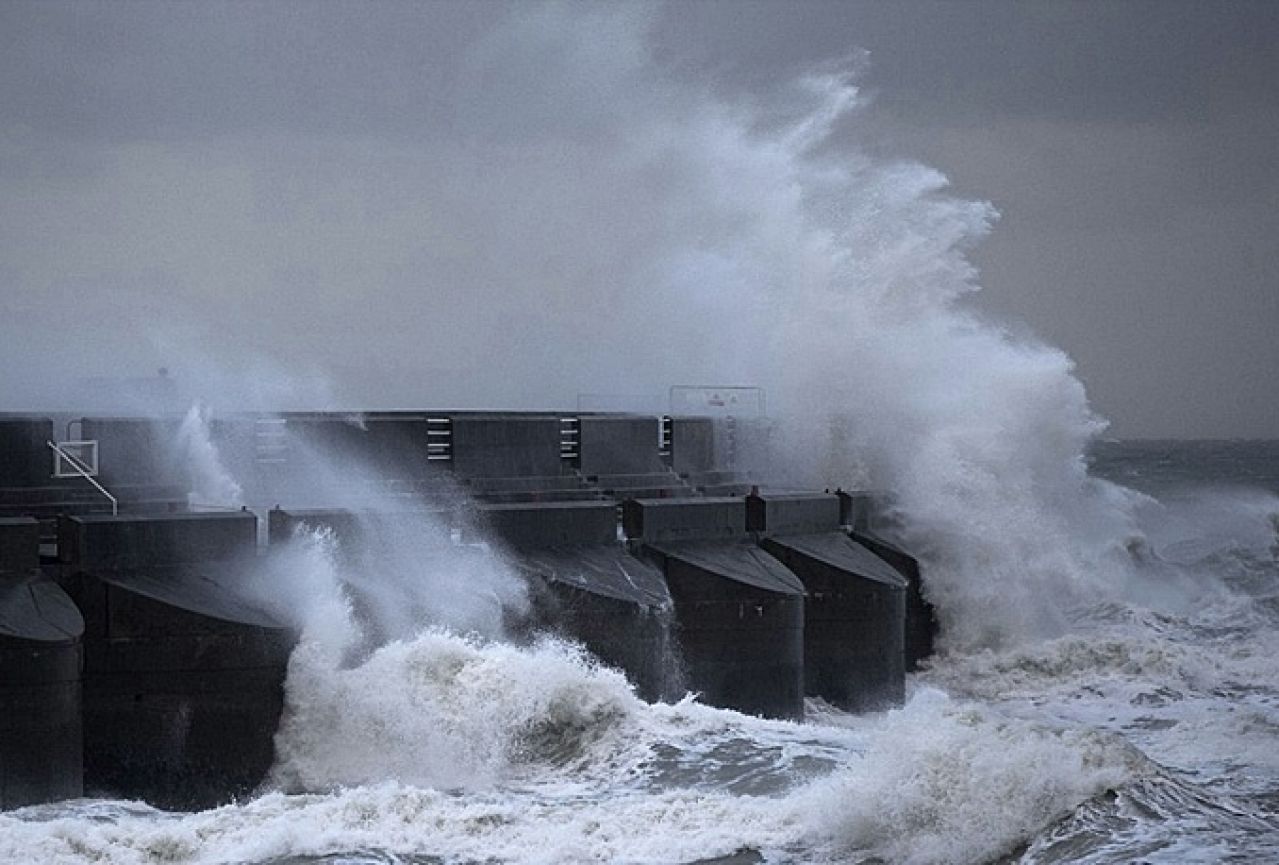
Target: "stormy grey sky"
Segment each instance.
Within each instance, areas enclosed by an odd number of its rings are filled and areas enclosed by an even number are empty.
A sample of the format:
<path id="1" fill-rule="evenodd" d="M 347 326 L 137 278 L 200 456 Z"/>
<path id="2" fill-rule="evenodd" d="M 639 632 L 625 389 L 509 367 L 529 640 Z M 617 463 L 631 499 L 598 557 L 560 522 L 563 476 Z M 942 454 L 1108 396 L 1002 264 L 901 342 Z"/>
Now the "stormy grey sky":
<path id="1" fill-rule="evenodd" d="M 733 156 L 711 160 L 669 145 L 670 126 L 697 127 L 713 94 L 715 113 L 767 104 L 760 117 L 784 117 L 791 82 L 818 64 L 855 59 L 863 102 L 821 145 L 830 157 L 863 152 L 883 161 L 917 160 L 943 171 L 958 196 L 991 201 L 1003 217 L 972 254 L 984 290 L 971 301 L 1014 332 L 1031 332 L 1064 349 L 1116 436 L 1279 436 L 1279 244 L 1279 3 L 731 2 L 550 7 L 547 13 L 493 3 L 8 3 L 0 5 L 0 347 L 6 408 L 33 408 L 57 382 L 112 372 L 137 376 L 164 364 L 183 374 L 216 358 L 226 389 L 257 390 L 264 401 L 331 399 L 356 405 L 570 403 L 577 391 L 635 392 L 630 370 L 644 364 L 643 386 L 679 378 L 683 360 L 701 376 L 734 377 L 725 357 L 748 347 L 661 318 L 661 307 L 689 294 L 647 265 L 687 235 L 709 236 L 714 258 L 672 254 L 680 272 L 723 276 L 731 212 L 748 213 L 754 200 L 735 188 Z M 654 354 L 607 362 L 617 319 L 646 336 Z M 758 151 L 741 161 L 741 183 L 769 186 Z M 665 286 L 645 303 L 633 299 L 647 279 Z M 685 309 L 716 315 L 710 295 Z M 752 235 L 783 243 L 781 224 Z M 724 117 L 699 134 L 723 135 Z M 509 357 L 496 369 L 474 357 Z M 732 200 L 713 210 L 707 196 Z"/>

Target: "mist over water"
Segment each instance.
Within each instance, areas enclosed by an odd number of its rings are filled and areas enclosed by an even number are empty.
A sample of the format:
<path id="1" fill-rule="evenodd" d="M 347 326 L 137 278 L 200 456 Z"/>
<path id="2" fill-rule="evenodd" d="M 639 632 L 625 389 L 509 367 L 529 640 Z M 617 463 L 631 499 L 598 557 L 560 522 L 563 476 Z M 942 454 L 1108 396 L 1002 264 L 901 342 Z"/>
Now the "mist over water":
<path id="1" fill-rule="evenodd" d="M 681 862 L 745 851 L 775 861 L 983 862 L 1020 853 L 1033 862 L 1162 860 L 1277 844 L 1273 816 L 1231 797 L 1274 795 L 1279 768 L 1267 753 L 1279 724 L 1279 690 L 1268 662 L 1279 649 L 1272 493 L 1153 497 L 1088 474 L 1087 448 L 1103 430 L 1065 353 L 981 319 L 967 304 L 978 278 L 965 253 L 991 229 L 993 208 L 947 195 L 945 178 L 927 167 L 861 157 L 831 143 L 857 134 L 856 62 L 817 68 L 749 104 L 675 77 L 654 61 L 645 37 L 649 14 L 638 8 L 519 6 L 469 38 L 433 109 L 429 134 L 291 141 L 286 167 L 274 141 L 244 143 L 252 168 L 243 184 L 216 184 L 227 166 L 171 152 L 154 163 L 175 201 L 215 184 L 228 213 L 248 212 L 280 232 L 278 244 L 243 244 L 246 221 L 189 260 L 190 291 L 150 317 L 155 345 L 184 347 L 174 375 L 214 409 L 390 406 L 565 407 L 580 393 L 660 393 L 677 382 L 763 386 L 778 424 L 773 463 L 791 483 L 891 490 L 902 543 L 921 557 L 927 594 L 941 616 L 943 654 L 914 682 L 905 708 L 859 719 L 813 706 L 809 725 L 762 721 L 696 703 L 643 704 L 616 673 L 554 640 L 518 648 L 502 641 L 502 612 L 525 603 L 522 584 L 489 547 L 437 543 L 386 519 L 365 525 L 380 555 L 342 547 L 327 532 L 302 530 L 274 556 L 260 595 L 299 628 L 273 778 L 258 799 L 200 814 L 167 817 L 121 803 L 84 803 L 0 820 L 0 853 L 38 853 L 48 862 L 572 861 Z M 290 504 L 404 513 L 406 501 L 378 495 L 375 472 L 323 455 Z M 178 436 L 196 502 L 236 507 L 245 491 L 218 457 L 205 409 L 191 409 Z M 128 146 L 107 156 L 101 194 L 123 190 L 119 217 L 143 232 L 166 220 L 203 220 L 152 202 Z M 140 314 L 126 295 L 105 316 Z M 83 351 L 111 350 L 110 336 L 93 335 Z M 175 229 L 172 259 L 195 252 Z M 33 399 L 24 381 L 5 400 Z M 155 360 L 136 345 L 118 357 Z M 268 266 L 280 256 L 306 273 Z"/>

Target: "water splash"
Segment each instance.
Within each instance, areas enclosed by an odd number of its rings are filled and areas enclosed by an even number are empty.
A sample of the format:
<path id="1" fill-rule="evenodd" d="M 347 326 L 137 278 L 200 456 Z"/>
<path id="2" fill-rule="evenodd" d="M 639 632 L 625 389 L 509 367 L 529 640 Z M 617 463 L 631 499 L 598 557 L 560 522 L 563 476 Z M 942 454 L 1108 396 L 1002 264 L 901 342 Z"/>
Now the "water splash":
<path id="1" fill-rule="evenodd" d="M 193 507 L 237 508 L 245 504 L 242 486 L 226 469 L 210 432 L 210 411 L 203 403 L 197 402 L 189 408 L 177 430 L 174 445 L 175 458 L 189 482 L 188 503 Z"/>

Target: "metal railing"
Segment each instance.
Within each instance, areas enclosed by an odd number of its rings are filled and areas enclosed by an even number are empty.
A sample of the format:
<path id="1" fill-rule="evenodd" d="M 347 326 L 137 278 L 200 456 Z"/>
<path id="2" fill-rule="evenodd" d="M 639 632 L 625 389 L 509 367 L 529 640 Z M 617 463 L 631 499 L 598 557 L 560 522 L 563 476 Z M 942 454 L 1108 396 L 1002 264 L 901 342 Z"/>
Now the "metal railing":
<path id="1" fill-rule="evenodd" d="M 79 458 L 71 454 L 51 441 L 46 441 L 47 445 L 58 455 L 80 476 L 87 480 L 104 496 L 111 502 L 112 516 L 118 516 L 118 500 L 93 477 L 88 468 Z"/>

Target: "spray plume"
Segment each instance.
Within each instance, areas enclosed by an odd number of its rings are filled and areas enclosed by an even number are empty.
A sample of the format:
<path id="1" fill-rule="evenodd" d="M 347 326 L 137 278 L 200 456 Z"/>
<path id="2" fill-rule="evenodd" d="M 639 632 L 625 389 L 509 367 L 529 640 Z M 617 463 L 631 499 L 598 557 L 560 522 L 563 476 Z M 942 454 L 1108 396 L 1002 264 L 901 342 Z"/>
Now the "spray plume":
<path id="1" fill-rule="evenodd" d="M 652 54 L 650 7 L 550 5 L 505 7 L 449 49 L 450 66 L 410 125 L 373 124 L 357 137 L 308 128 L 283 147 L 272 137 L 232 129 L 214 145 L 176 141 L 114 144 L 104 151 L 87 196 L 113 202 L 98 214 L 99 265 L 119 275 L 135 267 L 112 250 L 147 250 L 140 238 L 163 237 L 164 260 L 182 289 L 157 307 L 141 289 L 98 298 L 103 323 L 63 365 L 84 354 L 170 365 L 180 380 L 208 384 L 222 392 L 199 394 L 220 409 L 236 408 L 261 387 L 245 360 L 270 346 L 273 383 L 297 371 L 317 408 L 438 407 L 548 408 L 572 405 L 575 393 L 661 393 L 671 383 L 734 382 L 762 385 L 782 425 L 776 462 L 798 483 L 865 485 L 894 492 L 907 544 L 925 554 L 926 580 L 952 647 L 995 645 L 1059 632 L 1072 605 L 1124 591 L 1134 497 L 1087 476 L 1083 452 L 1104 424 L 1092 414 L 1066 354 L 985 322 L 965 304 L 978 284 L 966 252 L 990 230 L 992 206 L 949 196 L 944 176 L 920 165 L 869 158 L 849 146 L 857 134 L 856 62 L 823 67 L 750 102 L 675 75 Z M 116 322 L 148 320 L 146 337 L 121 345 Z M 294 402 L 299 391 L 273 386 L 265 391 Z M 39 330 L 40 321 L 18 318 L 13 327 Z M 315 387 L 316 369 L 327 369 L 329 383 Z"/>

